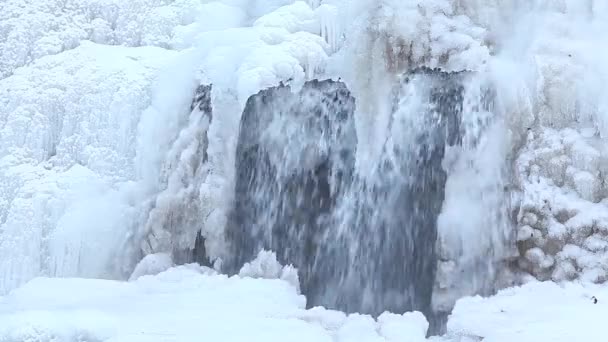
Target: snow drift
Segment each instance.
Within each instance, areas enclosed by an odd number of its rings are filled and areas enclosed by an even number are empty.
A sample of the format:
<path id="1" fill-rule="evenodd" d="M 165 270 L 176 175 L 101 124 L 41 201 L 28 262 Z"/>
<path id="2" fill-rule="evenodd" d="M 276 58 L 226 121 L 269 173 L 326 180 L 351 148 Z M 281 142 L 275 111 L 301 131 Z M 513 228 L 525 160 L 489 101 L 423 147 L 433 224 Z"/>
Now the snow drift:
<path id="1" fill-rule="evenodd" d="M 256 341 L 354 341 L 376 339 L 391 341 L 424 341 L 428 324 L 420 313 L 408 313 L 403 315 L 385 314 L 375 320 L 368 316 L 350 315 L 321 308 L 304 310 L 305 298 L 297 294 L 294 287 L 281 280 L 227 277 L 196 265 L 184 265 L 153 276 L 143 276 L 133 282 L 122 282 L 105 280 L 37 278 L 5 297 L 0 297 L 0 340 L 5 341 L 117 341 L 197 341 L 203 340 Z"/>

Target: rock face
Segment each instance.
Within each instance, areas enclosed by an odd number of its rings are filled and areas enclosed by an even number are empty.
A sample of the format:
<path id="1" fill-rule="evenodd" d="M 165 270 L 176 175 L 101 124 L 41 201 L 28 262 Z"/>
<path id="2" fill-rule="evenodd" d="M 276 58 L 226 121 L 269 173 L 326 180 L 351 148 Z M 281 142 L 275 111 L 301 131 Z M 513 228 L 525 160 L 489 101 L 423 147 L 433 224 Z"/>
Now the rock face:
<path id="1" fill-rule="evenodd" d="M 283 85 L 265 90 L 250 98 L 243 113 L 237 147 L 235 201 L 226 230 L 226 236 L 232 247 L 232 259 L 225 265 L 229 271 L 236 272 L 246 262 L 254 258 L 262 248 L 276 252 L 280 263 L 293 265 L 298 268 L 302 291 L 307 297 L 309 306 L 321 305 L 350 312 L 359 312 L 377 315 L 386 310 L 397 312 L 420 310 L 429 314 L 436 267 L 437 218 L 441 210 L 447 176 L 441 165 L 446 147 L 460 142 L 463 92 L 459 74 L 449 74 L 436 70 L 418 69 L 400 79 L 394 90 L 391 119 L 386 140 L 377 142 L 383 145 L 382 155 L 375 163 L 371 176 L 358 175 L 355 168 L 355 153 L 357 138 L 354 122 L 355 100 L 343 83 L 328 80 L 307 82 L 298 93 Z"/>

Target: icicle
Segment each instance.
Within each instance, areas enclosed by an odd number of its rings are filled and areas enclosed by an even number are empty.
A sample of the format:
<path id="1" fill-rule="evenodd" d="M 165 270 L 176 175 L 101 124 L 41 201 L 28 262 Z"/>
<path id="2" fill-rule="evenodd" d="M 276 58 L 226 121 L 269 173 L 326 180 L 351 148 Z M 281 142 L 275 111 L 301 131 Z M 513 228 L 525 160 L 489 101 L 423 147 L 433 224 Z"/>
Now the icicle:
<path id="1" fill-rule="evenodd" d="M 335 52 L 339 49 L 342 38 L 342 26 L 338 18 L 338 8 L 334 6 L 325 4 L 315 9 L 316 14 L 319 19 L 320 27 L 320 34 L 326 41 L 329 44 L 331 52 Z"/>

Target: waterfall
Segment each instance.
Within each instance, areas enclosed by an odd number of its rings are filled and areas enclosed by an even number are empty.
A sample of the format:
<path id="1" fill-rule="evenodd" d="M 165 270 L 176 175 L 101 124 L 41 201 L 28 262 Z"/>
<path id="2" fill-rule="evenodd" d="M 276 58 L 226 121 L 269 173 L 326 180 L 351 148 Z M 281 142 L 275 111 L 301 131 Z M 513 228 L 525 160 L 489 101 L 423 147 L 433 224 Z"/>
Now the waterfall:
<path id="1" fill-rule="evenodd" d="M 493 99 L 486 85 L 468 86 L 469 72 L 447 73 L 436 69 L 420 68 L 407 73 L 398 79 L 393 88 L 390 120 L 380 156 L 371 167 L 372 173 L 357 170 L 355 159 L 358 141 L 354 121 L 356 101 L 344 83 L 328 80 L 307 82 L 299 92 L 283 85 L 262 91 L 249 99 L 241 120 L 236 159 L 235 202 L 225 231 L 231 250 L 226 270 L 234 272 L 264 249 L 275 251 L 281 263 L 294 265 L 298 270 L 302 289 L 311 307 L 319 305 L 340 310 L 378 315 L 385 311 L 402 312 L 417 310 L 433 316 L 432 302 L 438 263 L 438 220 L 443 207 L 448 177 L 444 163 L 448 149 L 466 148 L 477 144 L 466 139 L 481 132 L 466 132 L 472 129 L 468 123 L 481 120 L 480 113 L 487 114 Z M 475 112 L 465 101 L 474 98 L 467 93 L 483 94 Z"/>
<path id="2" fill-rule="evenodd" d="M 421 310 L 432 320 L 440 320 L 461 296 L 489 293 L 516 282 L 520 273 L 542 280 L 579 280 L 602 283 L 608 279 L 608 216 L 608 182 L 607 115 L 608 50 L 604 33 L 608 30 L 608 6 L 605 0 L 520 1 L 276 0 L 89 2 L 10 2 L 6 10 L 7 25 L 2 26 L 0 66 L 0 296 L 39 276 L 127 279 L 144 255 L 163 256 L 165 265 L 199 262 L 233 274 L 263 250 L 275 251 L 281 263 L 294 265 L 309 304 L 377 315 L 383 311 Z"/>

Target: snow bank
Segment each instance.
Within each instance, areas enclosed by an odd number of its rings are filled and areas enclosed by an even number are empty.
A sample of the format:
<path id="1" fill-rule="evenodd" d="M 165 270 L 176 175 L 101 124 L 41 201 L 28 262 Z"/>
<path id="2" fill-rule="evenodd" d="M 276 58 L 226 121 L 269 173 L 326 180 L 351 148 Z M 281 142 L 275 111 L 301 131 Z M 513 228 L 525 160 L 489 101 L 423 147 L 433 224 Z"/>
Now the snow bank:
<path id="1" fill-rule="evenodd" d="M 148 341 L 198 341 L 202 340 L 253 341 L 283 341 L 287 339 L 297 341 L 424 341 L 428 324 L 420 313 L 407 313 L 403 315 L 383 314 L 375 320 L 369 316 L 354 314 L 350 315 L 317 307 L 305 311 L 305 300 L 289 283 L 276 279 L 257 279 L 239 276 L 229 277 L 216 274 L 213 270 L 195 265 L 186 265 L 173 268 L 154 276 L 147 275 L 131 282 L 103 280 L 37 278 L 0 299 L 0 340 L 5 341 Z M 520 287 L 504 290 L 489 298 L 469 297 L 459 300 L 448 322 L 447 335 L 430 338 L 431 341 L 523 341 L 601 341 L 605 334 L 603 321 L 608 313 L 608 288 L 598 285 L 571 283 L 562 286 L 549 282 L 532 282 Z"/>
<path id="2" fill-rule="evenodd" d="M 283 281 L 218 275 L 193 265 L 174 268 L 155 276 L 144 276 L 132 282 L 122 282 L 101 280 L 37 278 L 0 299 L 0 340 L 5 341 L 114 341 L 262 341 L 346 341 L 350 342 L 378 340 L 387 341 L 424 341 L 428 324 L 421 314 L 383 315 L 376 321 L 368 316 L 350 315 L 318 308 L 305 310 L 305 299 L 296 292 L 295 288 Z"/>
<path id="3" fill-rule="evenodd" d="M 487 298 L 474 297 L 464 298 L 458 301 L 448 322 L 446 340 L 465 341 L 503 342 L 572 341 L 605 341 L 605 318 L 608 313 L 608 288 L 604 286 L 586 285 L 572 283 L 561 286 L 551 282 L 532 282 L 521 287 L 504 290 L 493 297 Z M 596 305 L 593 296 L 597 299 Z"/>

